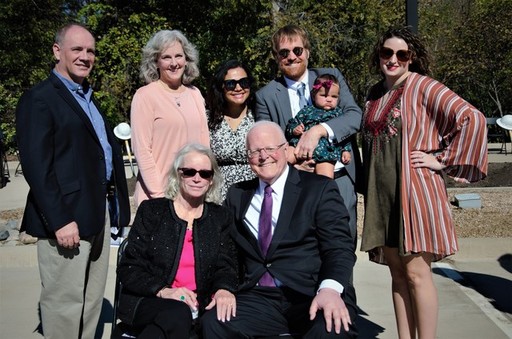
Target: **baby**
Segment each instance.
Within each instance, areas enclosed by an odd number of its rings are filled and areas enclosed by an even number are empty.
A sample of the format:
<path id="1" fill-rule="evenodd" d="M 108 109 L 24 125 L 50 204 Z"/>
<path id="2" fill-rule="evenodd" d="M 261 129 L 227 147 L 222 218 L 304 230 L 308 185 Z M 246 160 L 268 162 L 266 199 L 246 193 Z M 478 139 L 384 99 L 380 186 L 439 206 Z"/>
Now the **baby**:
<path id="1" fill-rule="evenodd" d="M 344 113 L 337 107 L 339 95 L 339 83 L 335 76 L 328 74 L 322 74 L 316 78 L 311 93 L 311 97 L 313 102 L 313 106 L 309 106 L 304 108 L 297 113 L 296 117 L 289 120 L 285 132 L 290 146 L 295 147 L 297 144 L 301 135 L 313 126 L 325 122 Z M 326 138 L 322 137 L 314 151 L 312 157 L 316 161 L 315 169 L 315 173 L 332 178 L 334 177 L 334 168 L 335 164 L 339 159 L 344 164 L 348 164 L 351 160 L 351 147 L 349 143 L 341 144 L 335 144 L 331 142 Z"/>

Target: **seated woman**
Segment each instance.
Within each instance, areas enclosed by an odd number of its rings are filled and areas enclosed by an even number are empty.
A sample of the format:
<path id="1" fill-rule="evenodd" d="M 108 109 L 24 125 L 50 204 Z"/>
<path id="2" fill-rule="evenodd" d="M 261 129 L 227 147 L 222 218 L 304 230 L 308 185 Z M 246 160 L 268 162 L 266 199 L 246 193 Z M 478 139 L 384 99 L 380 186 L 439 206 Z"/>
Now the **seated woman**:
<path id="1" fill-rule="evenodd" d="M 128 243 L 117 271 L 123 287 L 119 305 L 119 319 L 141 332 L 138 338 L 189 338 L 194 314 L 217 306 L 217 316 L 220 321 L 228 321 L 236 315 L 236 300 L 233 294 L 237 287 L 237 261 L 236 250 L 229 234 L 233 221 L 229 210 L 219 205 L 222 180 L 213 154 L 207 147 L 196 144 L 189 144 L 182 148 L 177 155 L 170 170 L 169 183 L 165 198 L 157 198 L 143 201 L 139 207 L 132 227 L 128 237 Z"/>

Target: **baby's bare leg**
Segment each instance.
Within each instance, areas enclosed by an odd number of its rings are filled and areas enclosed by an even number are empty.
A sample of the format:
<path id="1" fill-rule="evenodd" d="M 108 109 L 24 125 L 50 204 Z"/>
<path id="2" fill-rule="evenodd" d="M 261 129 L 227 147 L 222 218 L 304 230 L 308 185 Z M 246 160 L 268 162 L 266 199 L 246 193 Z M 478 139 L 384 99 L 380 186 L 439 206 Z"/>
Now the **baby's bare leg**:
<path id="1" fill-rule="evenodd" d="M 334 163 L 326 162 L 320 162 L 322 163 L 317 163 L 315 166 L 315 173 L 321 175 L 323 175 L 332 179 L 333 177 L 334 179 Z"/>

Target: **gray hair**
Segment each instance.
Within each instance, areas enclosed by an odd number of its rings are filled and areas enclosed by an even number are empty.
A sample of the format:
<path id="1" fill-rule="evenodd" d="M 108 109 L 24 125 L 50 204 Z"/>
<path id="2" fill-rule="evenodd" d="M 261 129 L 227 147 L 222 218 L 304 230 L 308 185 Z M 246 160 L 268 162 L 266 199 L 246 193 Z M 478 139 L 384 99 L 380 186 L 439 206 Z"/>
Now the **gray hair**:
<path id="1" fill-rule="evenodd" d="M 205 201 L 219 204 L 222 202 L 221 189 L 224 181 L 220 172 L 215 156 L 209 148 L 200 144 L 187 144 L 178 152 L 170 170 L 169 177 L 169 183 L 165 194 L 166 198 L 173 200 L 178 196 L 180 189 L 181 177 L 179 174 L 178 168 L 182 167 L 185 156 L 191 153 L 198 153 L 207 156 L 210 160 L 211 166 L 214 173 L 212 180 L 212 184 L 206 193 Z"/>
<path id="2" fill-rule="evenodd" d="M 247 149 L 249 135 L 250 135 L 253 130 L 261 128 L 269 129 L 273 129 L 275 131 L 276 135 L 278 135 L 281 140 L 281 142 L 285 142 L 287 141 L 284 133 L 280 126 L 276 123 L 271 121 L 264 120 L 261 120 L 254 123 L 249 130 L 246 136 L 246 147 Z"/>
<path id="3" fill-rule="evenodd" d="M 190 85 L 194 79 L 199 76 L 199 69 L 198 65 L 199 59 L 199 54 L 195 46 L 178 30 L 161 30 L 154 34 L 147 43 L 143 49 L 140 70 L 140 76 L 147 84 L 159 80 L 159 75 L 157 67 L 157 61 L 162 52 L 175 42 L 178 42 L 182 45 L 187 63 L 182 80 L 183 85 Z"/>
<path id="4" fill-rule="evenodd" d="M 65 36 L 69 29 L 73 27 L 80 27 L 86 30 L 92 35 L 93 35 L 91 31 L 90 31 L 88 27 L 80 23 L 76 23 L 72 22 L 73 23 L 68 23 L 63 26 L 59 28 L 55 35 L 54 39 L 54 43 L 58 44 L 58 45 L 62 44 Z"/>

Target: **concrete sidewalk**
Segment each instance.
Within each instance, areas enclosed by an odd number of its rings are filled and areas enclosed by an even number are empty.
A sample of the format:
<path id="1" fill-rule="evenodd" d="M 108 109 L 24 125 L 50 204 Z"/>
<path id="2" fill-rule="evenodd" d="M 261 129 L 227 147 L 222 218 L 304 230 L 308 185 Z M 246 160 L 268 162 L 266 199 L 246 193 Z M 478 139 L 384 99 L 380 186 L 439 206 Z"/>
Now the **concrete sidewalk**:
<path id="1" fill-rule="evenodd" d="M 481 238 L 477 239 L 459 238 L 460 252 L 454 256 L 433 265 L 434 278 L 438 291 L 439 307 L 438 338 L 446 339 L 465 338 L 512 338 L 512 238 Z M 40 285 L 35 244 L 21 246 L 0 246 L 0 338 L 10 339 L 41 338 L 37 330 L 39 325 L 38 304 Z M 360 331 L 360 338 L 397 338 L 391 294 L 391 280 L 387 267 L 369 262 L 365 253 L 357 252 L 358 258 L 354 271 L 354 280 L 360 311 L 357 321 Z M 6 187 L 0 190 L 0 210 L 8 210 L 23 207 L 28 189 L 23 176 L 13 176 L 17 163 L 10 163 L 11 180 Z M 118 248 L 111 248 L 110 266 L 102 314 L 98 330 L 98 338 L 109 338 L 112 319 L 112 308 L 115 280 L 115 260 Z M 512 154 L 490 154 L 490 162 L 512 162 Z M 127 176 L 131 176 L 130 166 L 127 165 Z"/>
<path id="2" fill-rule="evenodd" d="M 438 290 L 439 308 L 438 338 L 446 339 L 463 338 L 489 338 L 498 339 L 512 338 L 512 302 L 511 298 L 512 284 L 512 267 L 510 257 L 510 246 L 512 239 L 461 239 L 461 257 L 457 255 L 433 266 L 434 278 Z M 38 313 L 38 301 L 40 288 L 35 245 L 0 247 L 0 337 L 7 339 L 42 338 L 37 330 L 40 323 Z M 360 331 L 360 338 L 379 338 L 388 339 L 397 338 L 391 295 L 390 277 L 387 267 L 369 262 L 365 254 L 358 251 L 358 261 L 355 266 L 354 279 L 360 311 L 357 321 Z M 111 248 L 111 260 L 102 314 L 100 321 L 98 338 L 109 338 L 111 328 L 113 296 L 115 285 L 115 259 L 117 248 Z M 482 247 L 488 248 L 485 254 L 479 251 Z M 500 264 L 500 257 L 504 261 L 509 263 Z M 476 279 L 480 279 L 481 286 Z"/>

